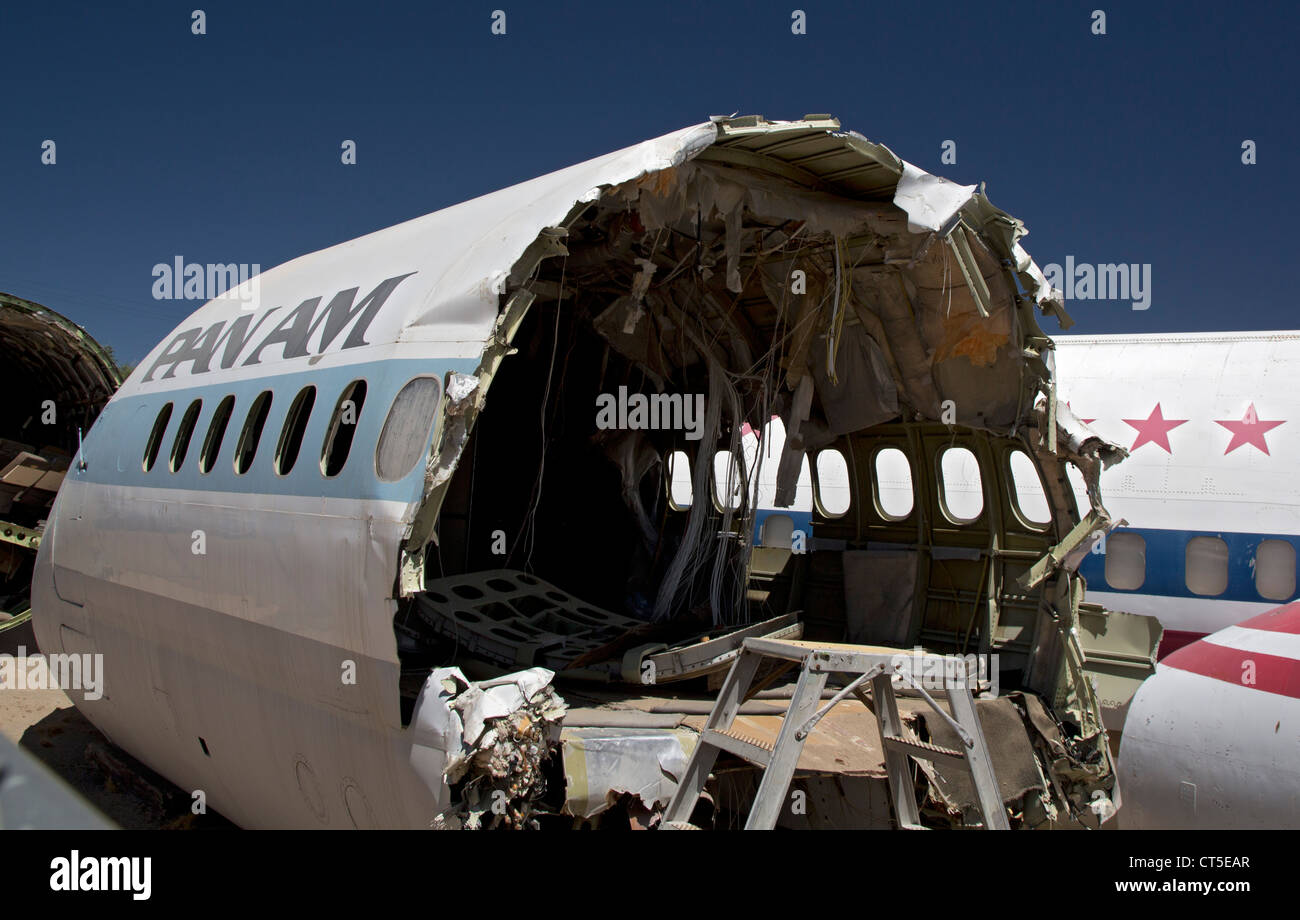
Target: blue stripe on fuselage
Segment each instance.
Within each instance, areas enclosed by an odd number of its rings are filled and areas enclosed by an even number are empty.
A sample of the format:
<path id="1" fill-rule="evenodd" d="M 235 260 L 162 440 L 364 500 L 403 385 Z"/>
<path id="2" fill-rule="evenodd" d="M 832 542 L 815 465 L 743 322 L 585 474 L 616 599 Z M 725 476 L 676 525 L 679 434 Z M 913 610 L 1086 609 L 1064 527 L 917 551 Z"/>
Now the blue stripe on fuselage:
<path id="1" fill-rule="evenodd" d="M 392 359 L 234 381 L 227 381 L 115 399 L 107 405 L 84 440 L 82 452 L 87 468 L 79 472 L 75 463 L 68 475 L 93 483 L 197 491 L 411 501 L 419 498 L 424 466 L 419 462 L 402 480 L 390 483 L 379 481 L 373 461 L 380 432 L 395 395 L 413 376 L 436 376 L 441 384 L 449 370 L 472 375 L 478 360 L 432 359 Z M 338 399 L 349 382 L 364 379 L 368 387 L 346 464 L 337 476 L 326 479 L 320 467 L 322 445 Z M 296 464 L 286 476 L 274 472 L 274 457 L 286 415 L 296 395 L 305 386 L 316 386 L 315 398 Z M 274 394 L 251 468 L 242 475 L 235 474 L 232 458 L 250 406 L 263 389 Z M 199 473 L 199 456 L 216 408 L 226 395 L 234 395 L 235 402 L 215 465 L 207 474 Z M 177 473 L 170 472 L 169 461 L 176 434 L 186 409 L 197 398 L 203 403 L 184 461 Z M 160 409 L 169 402 L 174 405 L 154 466 L 147 473 L 143 468 L 144 449 Z"/>
<path id="2" fill-rule="evenodd" d="M 1110 586 L 1105 579 L 1105 556 L 1100 553 L 1088 553 L 1079 570 L 1093 590 L 1123 594 L 1281 604 L 1287 601 L 1263 597 L 1256 591 L 1254 561 L 1258 545 L 1264 540 L 1279 540 L 1291 544 L 1300 558 L 1300 535 L 1145 529 L 1124 527 L 1113 533 L 1133 533 L 1142 536 L 1146 543 L 1145 580 L 1138 589 L 1126 590 Z M 1188 542 L 1198 535 L 1221 538 L 1228 547 L 1228 586 L 1220 595 L 1200 595 L 1189 590 L 1186 584 L 1185 555 Z M 795 528 L 811 535 L 812 513 L 783 509 L 760 508 L 755 511 L 754 545 L 761 545 L 762 523 L 769 515 L 782 514 L 792 518 Z"/>
<path id="3" fill-rule="evenodd" d="M 1300 535 L 1274 534 L 1250 534 L 1215 531 L 1166 530 L 1123 527 L 1111 534 L 1131 533 L 1140 535 L 1146 543 L 1145 580 L 1138 589 L 1126 590 L 1110 586 L 1105 579 L 1105 555 L 1099 552 L 1089 552 L 1079 570 L 1091 588 L 1101 591 L 1183 598 L 1200 598 L 1281 604 L 1286 601 L 1265 598 L 1256 590 L 1254 562 L 1257 548 L 1263 540 L 1285 541 L 1300 552 Z M 1223 593 L 1216 595 L 1198 595 L 1187 588 L 1185 555 L 1188 543 L 1193 537 L 1217 537 L 1226 543 L 1228 550 L 1228 585 Z"/>
<path id="4" fill-rule="evenodd" d="M 807 535 L 811 535 L 812 511 L 800 511 L 783 508 L 757 508 L 754 515 L 754 529 L 752 539 L 753 545 L 758 546 L 762 545 L 761 536 L 763 522 L 771 515 L 782 515 L 791 518 L 794 530 L 801 530 Z"/>

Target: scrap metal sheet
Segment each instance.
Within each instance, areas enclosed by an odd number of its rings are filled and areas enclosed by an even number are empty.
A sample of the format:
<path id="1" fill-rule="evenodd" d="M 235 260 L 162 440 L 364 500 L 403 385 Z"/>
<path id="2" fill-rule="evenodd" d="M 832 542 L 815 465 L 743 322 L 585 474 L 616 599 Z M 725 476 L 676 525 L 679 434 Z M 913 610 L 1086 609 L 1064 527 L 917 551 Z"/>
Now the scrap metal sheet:
<path id="1" fill-rule="evenodd" d="M 604 727 L 564 728 L 561 737 L 566 785 L 565 813 L 578 817 L 589 818 L 605 810 L 623 794 L 635 794 L 647 808 L 666 805 L 686 767 L 699 736 L 689 729 L 645 729 Z"/>

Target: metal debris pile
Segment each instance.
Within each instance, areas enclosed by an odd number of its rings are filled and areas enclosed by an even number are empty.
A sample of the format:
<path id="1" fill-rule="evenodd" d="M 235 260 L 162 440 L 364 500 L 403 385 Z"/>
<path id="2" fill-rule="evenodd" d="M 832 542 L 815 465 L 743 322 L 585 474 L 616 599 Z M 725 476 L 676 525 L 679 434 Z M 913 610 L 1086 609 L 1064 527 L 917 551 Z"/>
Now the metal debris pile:
<path id="1" fill-rule="evenodd" d="M 445 782 L 451 793 L 451 806 L 437 815 L 431 825 L 437 829 L 535 829 L 537 809 L 547 787 L 542 766 L 558 748 L 561 722 L 568 706 L 549 684 L 554 674 L 541 667 L 471 684 L 456 667 L 435 670 L 429 679 L 431 688 L 441 690 L 437 697 L 450 737 L 458 736 L 458 746 L 448 749 L 439 783 Z"/>
<path id="2" fill-rule="evenodd" d="M 990 741 L 1003 799 L 1010 812 L 1013 828 L 1087 827 L 1096 828 L 1115 814 L 1113 782 L 1107 782 L 1105 761 L 1093 747 L 1067 737 L 1036 696 L 1014 691 L 1001 698 L 986 698 L 976 701 L 983 729 Z M 923 792 L 922 814 L 932 827 L 967 827 L 982 823 L 974 791 L 962 773 L 941 762 L 918 758 L 918 783 Z M 923 711 L 913 711 L 908 723 L 929 741 L 942 745 L 956 745 L 956 735 L 942 721 L 927 717 Z"/>

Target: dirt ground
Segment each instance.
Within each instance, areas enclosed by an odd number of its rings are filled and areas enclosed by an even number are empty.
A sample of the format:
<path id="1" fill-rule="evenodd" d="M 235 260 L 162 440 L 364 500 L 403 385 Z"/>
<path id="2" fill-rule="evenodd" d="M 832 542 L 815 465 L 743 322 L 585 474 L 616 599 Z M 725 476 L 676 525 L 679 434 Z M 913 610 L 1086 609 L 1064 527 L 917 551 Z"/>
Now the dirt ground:
<path id="1" fill-rule="evenodd" d="M 80 714 L 62 690 L 0 689 L 0 734 L 33 755 L 118 826 L 131 829 L 234 829 L 234 825 L 210 810 L 204 816 L 191 814 L 191 796 L 114 745 Z M 25 636 L 0 633 L 0 654 L 16 655 L 21 644 L 29 654 L 34 652 L 35 643 Z"/>

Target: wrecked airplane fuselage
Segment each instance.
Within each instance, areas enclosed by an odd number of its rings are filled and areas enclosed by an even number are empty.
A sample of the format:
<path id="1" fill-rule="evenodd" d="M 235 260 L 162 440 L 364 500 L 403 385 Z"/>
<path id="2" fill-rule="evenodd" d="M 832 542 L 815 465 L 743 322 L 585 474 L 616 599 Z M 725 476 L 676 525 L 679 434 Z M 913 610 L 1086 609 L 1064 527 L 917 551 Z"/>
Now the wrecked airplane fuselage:
<path id="1" fill-rule="evenodd" d="M 1056 407 L 1050 340 L 1038 327 L 1035 310 L 1069 319 L 1019 241 L 1025 229 L 974 190 L 928 175 L 827 117 L 792 122 L 719 118 L 293 261 L 206 305 L 144 360 L 92 432 L 37 581 L 43 639 L 112 650 L 120 668 L 116 701 L 83 704 L 88 716 L 135 754 L 244 825 L 423 826 L 455 809 L 443 764 L 462 761 L 495 727 L 471 738 L 448 728 L 454 693 L 479 693 L 435 670 L 458 663 L 472 678 L 539 666 L 581 686 L 702 686 L 735 656 L 723 633 L 735 631 L 990 656 L 1002 691 L 1026 691 L 1018 710 L 1036 749 L 1041 803 L 1016 802 L 1030 825 L 1073 818 L 1092 825 L 1111 811 L 1114 773 L 1102 719 L 1126 702 L 1154 650 L 1083 601 L 1077 559 L 1110 523 L 1096 490 L 1096 473 L 1124 453 L 1071 421 Z M 787 547 L 749 545 L 762 465 L 774 466 L 776 507 L 789 506 L 812 471 L 811 534 Z M 571 699 L 560 747 L 589 759 L 644 745 L 657 765 L 680 761 L 673 739 L 580 733 L 610 724 L 575 716 Z M 889 447 L 906 457 L 912 505 L 903 512 L 882 505 L 878 458 Z M 1081 519 L 1066 478 L 1067 463 L 1087 476 L 1093 505 Z M 1046 513 L 1027 514 L 1012 467 L 1029 471 Z M 956 456 L 979 507 L 959 506 L 948 470 Z M 825 468 L 846 469 L 847 505 L 828 502 Z M 568 812 L 599 810 L 600 790 L 585 790 Z M 164 728 L 148 728 L 132 706 L 155 712 Z"/>
<path id="2" fill-rule="evenodd" d="M 122 380 L 114 360 L 82 329 L 62 316 L 38 304 L 0 292 L 0 354 L 13 382 L 0 413 L 0 637 L 0 651 L 12 652 L 29 639 L 30 589 L 33 562 L 44 534 L 45 523 L 56 494 L 77 451 L 82 433 L 88 429 Z"/>

